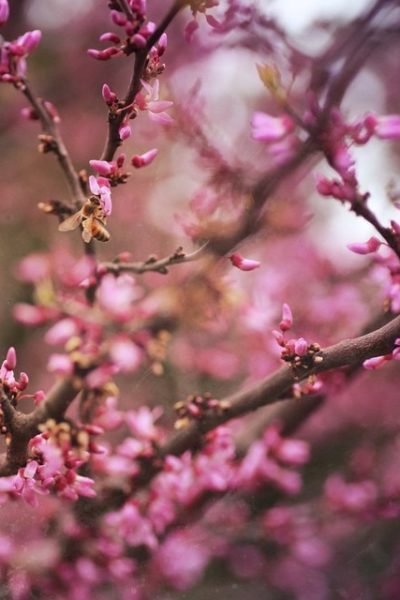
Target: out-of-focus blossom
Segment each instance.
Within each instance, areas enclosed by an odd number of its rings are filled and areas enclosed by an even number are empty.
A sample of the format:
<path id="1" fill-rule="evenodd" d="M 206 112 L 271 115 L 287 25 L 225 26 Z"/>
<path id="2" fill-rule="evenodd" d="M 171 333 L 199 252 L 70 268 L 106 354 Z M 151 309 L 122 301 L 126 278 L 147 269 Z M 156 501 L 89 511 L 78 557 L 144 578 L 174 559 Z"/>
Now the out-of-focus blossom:
<path id="1" fill-rule="evenodd" d="M 287 114 L 280 117 L 275 117 L 263 112 L 255 112 L 251 121 L 253 139 L 260 141 L 273 142 L 281 140 L 294 130 L 294 122 Z"/>

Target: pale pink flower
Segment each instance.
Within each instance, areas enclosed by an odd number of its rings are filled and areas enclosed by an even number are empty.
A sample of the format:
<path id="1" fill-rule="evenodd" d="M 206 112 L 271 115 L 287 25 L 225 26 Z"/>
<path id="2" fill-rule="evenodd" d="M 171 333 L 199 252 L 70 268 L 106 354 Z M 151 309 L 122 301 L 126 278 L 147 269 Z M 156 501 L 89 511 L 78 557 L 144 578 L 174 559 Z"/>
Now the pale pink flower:
<path id="1" fill-rule="evenodd" d="M 79 334 L 79 328 L 75 320 L 71 318 L 65 318 L 58 322 L 52 327 L 47 331 L 44 338 L 47 343 L 53 345 L 60 344 L 64 344 L 71 338 Z"/>
<path id="2" fill-rule="evenodd" d="M 137 345 L 128 338 L 121 337 L 113 340 L 110 344 L 110 348 L 109 353 L 111 361 L 123 372 L 133 372 L 138 368 L 142 360 L 142 353 Z"/>
<path id="3" fill-rule="evenodd" d="M 135 99 L 135 103 L 141 111 L 147 111 L 150 119 L 156 122 L 165 125 L 173 123 L 173 118 L 164 111 L 173 105 L 173 101 L 167 101 L 159 100 L 159 83 L 158 79 L 155 79 L 152 84 L 146 82 L 142 80 L 142 84 L 145 92 L 142 91 L 138 93 Z"/>
<path id="4" fill-rule="evenodd" d="M 50 275 L 50 265 L 48 256 L 44 254 L 34 253 L 26 257 L 19 262 L 16 271 L 17 277 L 24 282 L 35 283 L 44 279 Z"/>
<path id="5" fill-rule="evenodd" d="M 302 356 L 306 355 L 308 348 L 308 343 L 304 338 L 300 337 L 295 342 L 294 350 L 295 352 L 298 356 Z"/>
<path id="6" fill-rule="evenodd" d="M 49 371 L 57 374 L 67 376 L 73 374 L 73 365 L 70 359 L 67 355 L 61 354 L 52 354 L 49 358 L 47 367 Z"/>
<path id="7" fill-rule="evenodd" d="M 112 211 L 112 205 L 111 192 L 107 181 L 103 180 L 98 180 L 93 176 L 89 176 L 89 186 L 92 193 L 100 198 L 100 202 L 105 215 L 106 216 L 110 215 Z"/>

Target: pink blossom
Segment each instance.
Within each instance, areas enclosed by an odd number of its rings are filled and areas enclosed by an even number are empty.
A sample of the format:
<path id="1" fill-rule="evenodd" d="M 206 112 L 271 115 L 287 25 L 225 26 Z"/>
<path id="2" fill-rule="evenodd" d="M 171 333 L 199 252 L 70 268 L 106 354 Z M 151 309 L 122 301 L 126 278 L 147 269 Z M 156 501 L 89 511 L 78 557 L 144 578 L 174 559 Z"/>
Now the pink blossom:
<path id="1" fill-rule="evenodd" d="M 36 283 L 48 277 L 50 273 L 50 264 L 47 255 L 36 253 L 35 254 L 31 254 L 19 262 L 16 271 L 18 278 L 25 282 Z"/>
<path id="2" fill-rule="evenodd" d="M 134 155 L 131 160 L 131 163 L 134 167 L 139 168 L 149 165 L 154 160 L 158 153 L 158 149 L 154 148 L 141 155 Z"/>
<path id="3" fill-rule="evenodd" d="M 160 436 L 160 431 L 155 425 L 155 421 L 162 415 L 162 409 L 159 407 L 152 410 L 146 406 L 142 406 L 135 411 L 128 411 L 126 414 L 126 422 L 132 433 L 140 439 L 147 440 L 157 440 Z"/>
<path id="4" fill-rule="evenodd" d="M 191 531 L 187 530 L 175 532 L 169 535 L 157 552 L 154 559 L 157 568 L 171 585 L 177 589 L 184 590 L 194 585 L 200 578 L 210 558 L 210 551 L 206 544 L 201 544 L 195 540 L 191 535 Z"/>
<path id="5" fill-rule="evenodd" d="M 73 365 L 70 359 L 67 355 L 59 354 L 52 354 L 49 358 L 47 367 L 49 371 L 61 375 L 67 376 L 73 374 Z"/>
<path id="6" fill-rule="evenodd" d="M 231 261 L 233 265 L 243 271 L 251 271 L 257 268 L 261 265 L 261 262 L 256 260 L 244 258 L 238 253 L 234 253 L 228 257 Z"/>
<path id="7" fill-rule="evenodd" d="M 115 317 L 123 320 L 128 318 L 131 314 L 133 302 L 139 298 L 142 293 L 140 288 L 135 284 L 135 280 L 129 275 L 124 275 L 117 277 L 111 274 L 106 274 L 102 279 L 97 293 L 99 302 L 101 307 Z"/>
<path id="8" fill-rule="evenodd" d="M 13 316 L 17 321 L 26 325 L 32 326 L 41 325 L 47 322 L 48 320 L 56 317 L 58 313 L 57 310 L 45 307 L 40 306 L 36 306 L 25 303 L 17 303 L 13 309 Z"/>
<path id="9" fill-rule="evenodd" d="M 16 352 L 14 347 L 10 347 L 7 352 L 5 363 L 6 368 L 10 370 L 14 370 L 16 366 L 17 363 Z"/>
<path id="10" fill-rule="evenodd" d="M 79 328 L 77 322 L 73 319 L 69 318 L 65 318 L 56 323 L 52 328 L 48 330 L 45 336 L 45 341 L 49 344 L 53 345 L 60 344 L 64 344 L 71 338 L 79 334 Z"/>
<path id="11" fill-rule="evenodd" d="M 116 373 L 119 372 L 119 367 L 116 365 L 107 364 L 103 364 L 92 371 L 86 376 L 85 380 L 87 385 L 89 389 L 101 389 L 105 384 L 109 382 Z"/>
<path id="12" fill-rule="evenodd" d="M 142 353 L 136 344 L 127 338 L 120 337 L 115 339 L 111 342 L 109 354 L 112 361 L 123 372 L 134 372 L 139 366 L 142 359 Z"/>
<path id="13" fill-rule="evenodd" d="M 99 181 L 93 176 L 89 176 L 89 186 L 92 193 L 100 198 L 100 202 L 105 215 L 107 216 L 111 214 L 112 209 L 112 205 L 111 194 L 108 184 L 103 180 Z"/>
<path id="14" fill-rule="evenodd" d="M 275 117 L 263 112 L 255 112 L 251 121 L 253 139 L 260 141 L 271 142 L 280 140 L 294 130 L 294 123 L 288 115 L 284 115 L 280 117 Z"/>
<path id="15" fill-rule="evenodd" d="M 295 342 L 294 350 L 295 352 L 298 356 L 302 356 L 306 355 L 308 348 L 308 343 L 304 338 L 300 337 Z"/>
<path id="16" fill-rule="evenodd" d="M 134 100 L 140 110 L 148 112 L 149 118 L 155 122 L 165 125 L 171 124 L 174 120 L 164 111 L 173 105 L 173 101 L 165 101 L 159 100 L 159 83 L 158 79 L 155 79 L 152 84 L 146 82 L 142 80 L 142 84 L 145 92 L 139 92 Z"/>

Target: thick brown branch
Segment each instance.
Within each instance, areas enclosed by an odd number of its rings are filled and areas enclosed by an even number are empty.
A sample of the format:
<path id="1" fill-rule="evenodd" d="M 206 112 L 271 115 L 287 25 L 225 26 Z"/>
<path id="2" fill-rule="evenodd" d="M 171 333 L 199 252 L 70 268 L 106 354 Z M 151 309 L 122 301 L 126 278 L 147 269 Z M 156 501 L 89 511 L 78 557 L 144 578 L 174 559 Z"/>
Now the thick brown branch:
<path id="1" fill-rule="evenodd" d="M 159 450 L 158 454 L 161 459 L 169 455 L 179 455 L 188 450 L 194 450 L 199 447 L 203 435 L 209 431 L 233 418 L 239 417 L 256 410 L 261 407 L 285 400 L 294 382 L 293 370 L 286 365 L 249 390 L 245 390 L 224 399 L 224 404 L 230 407 L 223 412 L 200 422 L 195 420 L 187 427 L 171 437 Z M 387 324 L 372 332 L 349 340 L 345 340 L 327 348 L 319 354 L 324 359 L 311 370 L 307 370 L 300 379 L 304 379 L 311 374 L 316 374 L 339 368 L 360 366 L 366 359 L 376 356 L 387 354 L 393 350 L 395 340 L 400 336 L 400 315 Z M 107 507 L 121 505 L 135 490 L 149 482 L 162 466 L 160 462 L 158 465 L 148 465 L 135 477 L 130 491 L 114 490 L 108 490 Z M 306 407 L 304 412 L 308 415 L 321 400 L 319 396 L 315 398 L 305 398 Z M 301 408 L 302 399 L 290 401 Z M 292 423 L 288 423 L 289 431 Z"/>
<path id="2" fill-rule="evenodd" d="M 7 451 L 4 455 L 0 457 L 0 476 L 4 476 L 13 474 L 22 466 L 26 465 L 28 443 L 31 438 L 39 432 L 39 425 L 46 422 L 49 419 L 61 420 L 67 409 L 74 399 L 79 391 L 75 385 L 72 379 L 63 379 L 55 384 L 41 404 L 31 413 L 27 415 L 14 410 L 9 423 L 7 423 L 11 435 Z"/>

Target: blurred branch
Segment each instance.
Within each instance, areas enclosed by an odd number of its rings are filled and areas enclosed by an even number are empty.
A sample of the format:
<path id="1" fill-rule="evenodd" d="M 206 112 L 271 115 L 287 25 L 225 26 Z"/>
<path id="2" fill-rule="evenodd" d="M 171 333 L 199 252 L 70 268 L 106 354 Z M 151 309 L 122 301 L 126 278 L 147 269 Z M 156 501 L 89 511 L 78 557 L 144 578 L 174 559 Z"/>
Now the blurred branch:
<path id="1" fill-rule="evenodd" d="M 115 274 L 119 274 L 122 272 L 130 272 L 140 274 L 147 272 L 156 272 L 164 274 L 168 274 L 168 267 L 176 264 L 180 264 L 194 261 L 199 259 L 204 255 L 208 245 L 208 241 L 198 249 L 191 253 L 185 254 L 182 247 L 180 247 L 172 254 L 164 258 L 160 259 L 150 256 L 146 261 L 140 262 L 125 263 L 121 262 L 104 262 L 99 265 L 100 269 L 109 271 Z"/>

